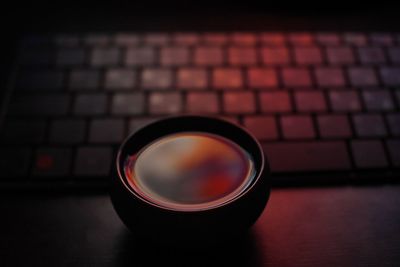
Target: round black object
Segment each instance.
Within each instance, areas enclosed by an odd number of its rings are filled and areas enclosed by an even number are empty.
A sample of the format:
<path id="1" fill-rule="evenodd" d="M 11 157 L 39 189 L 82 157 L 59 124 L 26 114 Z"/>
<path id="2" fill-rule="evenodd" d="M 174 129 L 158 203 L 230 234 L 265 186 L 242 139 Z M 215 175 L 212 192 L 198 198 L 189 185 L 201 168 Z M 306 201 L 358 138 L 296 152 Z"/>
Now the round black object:
<path id="1" fill-rule="evenodd" d="M 241 235 L 255 222 L 264 209 L 270 194 L 270 184 L 269 169 L 267 161 L 260 145 L 252 135 L 244 129 L 231 123 L 216 118 L 197 116 L 182 116 L 163 119 L 148 125 L 130 135 L 122 144 L 119 150 L 110 183 L 110 195 L 114 208 L 121 219 L 130 230 L 135 234 L 146 239 L 161 243 L 182 244 L 213 243 Z M 212 134 L 226 138 L 241 147 L 251 155 L 256 172 L 252 181 L 240 194 L 219 206 L 197 210 L 177 210 L 161 206 L 146 199 L 135 191 L 129 184 L 123 168 L 127 157 L 138 152 L 153 141 L 168 135 L 186 132 L 198 132 Z"/>

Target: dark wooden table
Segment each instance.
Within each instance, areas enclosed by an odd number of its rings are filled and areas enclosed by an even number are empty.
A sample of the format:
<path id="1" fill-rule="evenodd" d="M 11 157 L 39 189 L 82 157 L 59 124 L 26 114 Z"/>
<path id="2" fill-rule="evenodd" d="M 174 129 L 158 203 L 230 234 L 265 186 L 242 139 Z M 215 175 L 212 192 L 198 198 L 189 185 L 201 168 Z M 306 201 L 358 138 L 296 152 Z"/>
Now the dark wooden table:
<path id="1" fill-rule="evenodd" d="M 174 248 L 140 244 L 126 229 L 114 212 L 106 194 L 89 194 L 73 195 L 69 194 L 9 193 L 2 193 L 0 199 L 0 266 L 201 266 L 400 266 L 400 186 L 387 185 L 372 187 L 304 188 L 294 189 L 274 189 L 266 210 L 245 239 L 213 248 L 182 251 Z"/>

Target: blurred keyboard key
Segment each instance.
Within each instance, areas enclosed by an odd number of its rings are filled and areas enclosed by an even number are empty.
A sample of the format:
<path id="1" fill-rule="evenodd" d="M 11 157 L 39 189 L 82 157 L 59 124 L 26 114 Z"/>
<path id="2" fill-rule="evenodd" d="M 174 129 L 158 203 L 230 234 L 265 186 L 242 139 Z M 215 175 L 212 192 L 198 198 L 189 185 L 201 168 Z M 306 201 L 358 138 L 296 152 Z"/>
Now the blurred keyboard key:
<path id="1" fill-rule="evenodd" d="M 29 116 L 31 115 L 52 116 L 63 115 L 67 114 L 69 107 L 70 99 L 69 95 L 63 94 L 43 94 L 39 95 L 15 95 L 12 99 L 10 106 L 10 114 L 23 115 Z"/>
<path id="2" fill-rule="evenodd" d="M 225 92 L 223 95 L 223 108 L 225 113 L 240 114 L 246 114 L 253 113 L 256 111 L 254 94 L 250 92 Z"/>
<path id="3" fill-rule="evenodd" d="M 83 48 L 79 48 L 75 47 L 77 48 L 62 48 L 58 50 L 56 60 L 56 64 L 62 66 L 72 66 L 83 65 L 86 61 L 86 53 L 84 49 Z"/>
<path id="4" fill-rule="evenodd" d="M 111 40 L 110 41 L 110 36 L 109 36 L 105 34 L 89 34 L 83 38 L 83 43 L 87 45 L 94 46 L 104 46 L 109 44 Z"/>
<path id="5" fill-rule="evenodd" d="M 289 63 L 290 61 L 289 52 L 287 48 L 283 47 L 264 47 L 262 48 L 261 49 L 261 55 L 263 63 L 267 65 L 285 65 Z"/>
<path id="6" fill-rule="evenodd" d="M 277 46 L 284 45 L 286 41 L 285 38 L 285 36 L 281 33 L 276 33 L 271 32 L 267 33 L 262 33 L 260 37 L 261 42 L 266 45 Z"/>
<path id="7" fill-rule="evenodd" d="M 76 97 L 74 105 L 74 113 L 78 115 L 100 115 L 105 113 L 107 108 L 107 97 L 105 94 L 95 93 L 93 94 L 80 94 Z"/>
<path id="8" fill-rule="evenodd" d="M 287 172 L 310 171 L 337 170 L 349 170 L 351 166 L 350 160 L 347 151 L 345 142 L 338 141 L 324 142 L 315 141 L 317 142 L 290 142 L 267 143 L 263 145 L 264 150 L 269 160 L 272 172 Z"/>
<path id="9" fill-rule="evenodd" d="M 50 142 L 60 144 L 75 144 L 82 143 L 85 138 L 86 128 L 86 124 L 84 120 L 80 119 L 63 119 L 61 120 L 56 120 L 51 124 L 50 133 Z"/>
<path id="10" fill-rule="evenodd" d="M 256 51 L 254 47 L 232 47 L 228 49 L 228 62 L 233 65 L 235 66 L 239 66 L 254 65 L 257 63 L 257 56 Z"/>
<path id="11" fill-rule="evenodd" d="M 62 47 L 72 47 L 77 46 L 79 45 L 81 40 L 80 39 L 78 36 L 70 34 L 59 34 L 54 37 L 54 40 L 53 40 L 56 45 Z"/>
<path id="12" fill-rule="evenodd" d="M 288 38 L 289 43 L 290 43 L 294 45 L 310 45 L 314 43 L 313 37 L 310 33 L 302 32 L 298 32 L 296 33 L 289 33 Z"/>
<path id="13" fill-rule="evenodd" d="M 348 32 L 350 33 L 345 33 L 343 39 L 344 37 L 344 41 L 348 44 L 359 46 L 361 46 L 366 45 L 367 41 L 365 34 L 353 32 Z"/>
<path id="14" fill-rule="evenodd" d="M 289 139 L 307 139 L 314 138 L 315 134 L 311 117 L 310 116 L 300 115 L 292 115 L 290 116 L 282 116 L 281 119 L 281 125 L 283 133 L 284 138 Z"/>
<path id="15" fill-rule="evenodd" d="M 172 86 L 172 71 L 169 69 L 147 68 L 142 71 L 142 77 L 141 75 L 142 83 L 142 87 L 146 89 L 164 89 L 168 88 Z"/>
<path id="16" fill-rule="evenodd" d="M 28 173 L 30 165 L 32 153 L 30 149 L 24 148 L 12 147 L 14 148 L 4 148 L 4 147 L 0 149 L 0 178 L 7 179 L 11 179 L 17 177 L 25 177 Z"/>
<path id="17" fill-rule="evenodd" d="M 318 91 L 298 91 L 300 92 L 295 92 L 295 99 L 298 111 L 312 112 L 321 111 L 325 111 L 326 109 L 326 105 L 324 96 L 322 92 Z"/>
<path id="18" fill-rule="evenodd" d="M 195 45 L 199 43 L 200 41 L 200 36 L 196 33 L 176 33 L 175 35 L 174 33 L 173 39 L 172 37 L 174 43 L 180 45 Z"/>
<path id="19" fill-rule="evenodd" d="M 121 119 L 95 119 L 90 122 L 89 142 L 94 143 L 118 143 L 122 142 L 123 138 L 125 137 L 124 128 L 124 121 Z"/>
<path id="20" fill-rule="evenodd" d="M 394 113 L 392 114 L 387 114 L 386 116 L 389 126 L 391 134 L 395 135 L 396 136 L 400 136 L 400 113 Z"/>
<path id="21" fill-rule="evenodd" d="M 384 136 L 387 134 L 383 119 L 381 115 L 369 114 L 356 114 L 358 115 L 353 115 L 353 120 L 355 128 L 356 133 L 361 137 L 375 137 Z"/>
<path id="22" fill-rule="evenodd" d="M 359 98 L 356 91 L 330 91 L 329 94 L 332 109 L 335 111 L 357 111 L 361 109 L 360 102 Z"/>
<path id="23" fill-rule="evenodd" d="M 382 79 L 383 83 L 388 86 L 399 86 L 400 84 L 400 67 L 382 67 L 381 69 L 380 67 L 380 72 Z"/>
<path id="24" fill-rule="evenodd" d="M 386 111 L 394 109 L 394 105 L 392 101 L 392 97 L 389 91 L 387 90 L 367 90 L 369 91 L 364 91 L 362 92 L 364 101 L 366 108 L 370 111 Z"/>
<path id="25" fill-rule="evenodd" d="M 300 65 L 304 65 L 319 64 L 322 62 L 322 57 L 320 49 L 317 47 L 312 46 L 309 46 L 305 47 L 294 47 L 294 54 L 295 62 Z"/>
<path id="26" fill-rule="evenodd" d="M 100 75 L 99 71 L 95 70 L 85 69 L 75 69 L 77 70 L 72 70 L 70 76 L 70 81 L 69 85 L 71 89 L 82 90 L 91 89 L 95 89 L 99 87 L 100 81 Z"/>
<path id="27" fill-rule="evenodd" d="M 290 100 L 288 92 L 280 91 L 276 91 L 272 92 L 262 92 L 259 97 L 260 101 L 260 107 L 262 112 L 270 113 L 281 112 L 288 112 L 292 110 L 292 106 Z"/>
<path id="28" fill-rule="evenodd" d="M 361 63 L 366 64 L 381 64 L 386 62 L 386 60 L 383 49 L 379 47 L 359 47 L 357 50 Z"/>
<path id="29" fill-rule="evenodd" d="M 149 110 L 150 114 L 176 114 L 182 111 L 183 105 L 182 95 L 176 92 L 169 92 L 167 93 L 154 93 L 150 94 L 149 99 Z"/>
<path id="30" fill-rule="evenodd" d="M 249 87 L 254 88 L 261 89 L 273 87 L 277 87 L 278 86 L 278 82 L 276 70 L 272 68 L 249 68 L 247 71 L 247 78 L 249 86 Z"/>
<path id="31" fill-rule="evenodd" d="M 134 71 L 130 69 L 117 68 L 113 68 L 115 69 L 110 69 L 106 72 L 105 79 L 105 88 L 110 89 L 132 89 L 135 85 L 136 81 L 135 76 L 135 71 Z"/>
<path id="32" fill-rule="evenodd" d="M 392 37 L 389 33 L 372 33 L 370 36 L 370 40 L 372 44 L 386 46 L 392 45 L 394 42 L 393 38 Z"/>
<path id="33" fill-rule="evenodd" d="M 160 57 L 161 65 L 166 66 L 176 66 L 187 65 L 189 62 L 189 52 L 188 48 L 182 47 L 163 47 L 165 48 L 161 48 L 161 55 Z"/>
<path id="34" fill-rule="evenodd" d="M 33 175 L 43 177 L 52 177 L 52 178 L 61 176 L 65 177 L 70 173 L 72 152 L 71 149 L 65 148 L 41 148 L 37 150 L 35 160 L 33 171 Z"/>
<path id="35" fill-rule="evenodd" d="M 384 150 L 382 144 L 379 140 L 366 140 L 364 141 L 356 140 L 351 142 L 351 146 L 355 163 L 357 167 L 362 168 L 374 168 L 385 167 L 388 165 Z"/>
<path id="36" fill-rule="evenodd" d="M 152 118 L 146 117 L 144 118 L 134 118 L 129 121 L 129 134 L 133 133 L 133 132 L 138 130 L 143 127 L 157 120 L 157 118 L 153 117 Z"/>
<path id="37" fill-rule="evenodd" d="M 213 83 L 213 87 L 219 89 L 240 89 L 243 85 L 243 80 L 241 70 L 238 68 L 215 68 L 212 74 Z"/>
<path id="38" fill-rule="evenodd" d="M 231 39 L 232 43 L 239 45 L 255 45 L 257 42 L 257 37 L 255 34 L 251 33 L 245 33 L 241 32 L 243 33 L 234 33 L 231 35 Z"/>
<path id="39" fill-rule="evenodd" d="M 340 42 L 340 38 L 338 34 L 334 33 L 317 33 L 315 39 L 316 37 L 316 41 L 318 44 L 327 45 L 338 45 Z"/>
<path id="40" fill-rule="evenodd" d="M 145 101 L 144 94 L 140 93 L 120 93 L 114 95 L 112 101 L 112 106 L 111 113 L 117 115 L 135 115 L 142 114 L 144 111 L 145 105 Z"/>
<path id="41" fill-rule="evenodd" d="M 195 68 L 180 68 L 182 69 L 178 69 L 177 76 L 177 87 L 183 89 L 206 89 L 208 85 L 208 77 L 207 73 L 205 69 Z"/>
<path id="42" fill-rule="evenodd" d="M 207 66 L 215 66 L 223 64 L 224 60 L 224 57 L 222 48 L 216 47 L 196 47 L 194 51 L 194 62 L 196 65 Z"/>
<path id="43" fill-rule="evenodd" d="M 222 45 L 227 43 L 228 42 L 228 38 L 226 34 L 220 33 L 207 33 L 205 34 L 204 35 L 204 41 L 206 44 L 215 45 Z"/>
<path id="44" fill-rule="evenodd" d="M 43 90 L 58 90 L 62 89 L 63 85 L 64 78 L 64 74 L 62 71 L 50 70 L 42 70 L 40 71 L 24 71 L 20 72 L 17 78 L 16 85 L 18 89 L 25 90 L 35 91 L 39 92 Z"/>
<path id="45" fill-rule="evenodd" d="M 394 166 L 399 167 L 400 165 L 400 140 L 398 139 L 390 139 L 386 141 L 387 147 L 390 155 L 391 161 Z"/>
<path id="46" fill-rule="evenodd" d="M 133 48 L 128 48 L 126 54 L 127 55 L 123 58 L 125 59 L 125 64 L 128 66 L 146 66 L 154 64 L 156 61 L 156 56 L 155 49 L 150 47 L 135 47 Z"/>
<path id="47" fill-rule="evenodd" d="M 319 115 L 317 118 L 319 132 L 322 138 L 332 138 L 343 137 L 341 138 L 351 137 L 352 134 L 349 122 L 346 116 L 344 115 Z"/>
<path id="48" fill-rule="evenodd" d="M 289 68 L 283 68 L 282 70 L 283 82 L 285 86 L 290 87 L 310 87 L 311 85 L 311 79 L 309 70 L 305 68 L 291 68 L 287 67 Z"/>
<path id="49" fill-rule="evenodd" d="M 327 57 L 328 61 L 330 64 L 339 65 L 349 65 L 354 63 L 355 61 L 353 51 L 351 47 L 339 46 L 337 47 L 328 47 L 326 51 L 327 51 Z"/>
<path id="50" fill-rule="evenodd" d="M 44 66 L 52 64 L 52 63 L 54 59 L 54 51 L 50 49 L 42 48 L 30 48 L 28 49 L 22 49 L 20 50 L 19 63 L 23 65 L 38 66 Z"/>
<path id="51" fill-rule="evenodd" d="M 131 46 L 139 44 L 140 40 L 140 38 L 139 36 L 135 34 L 125 33 L 119 33 L 115 35 L 114 41 L 116 45 L 123 46 Z"/>
<path id="52" fill-rule="evenodd" d="M 110 172 L 110 168 L 112 163 L 112 152 L 111 148 L 107 147 L 82 147 L 78 149 L 76 158 L 75 159 L 75 163 L 74 174 L 80 176 L 108 176 Z"/>
<path id="53" fill-rule="evenodd" d="M 278 135 L 278 133 L 275 118 L 272 116 L 248 116 L 244 117 L 244 126 L 259 140 L 266 140 L 277 139 Z"/>
<path id="54" fill-rule="evenodd" d="M 400 47 L 389 47 L 388 50 L 389 57 L 392 63 L 398 63 L 396 64 L 400 63 Z"/>
<path id="55" fill-rule="evenodd" d="M 169 36 L 167 34 L 161 33 L 148 33 L 150 34 L 145 34 L 144 38 L 144 42 L 145 44 L 150 45 L 159 46 L 168 44 L 169 40 Z"/>
<path id="56" fill-rule="evenodd" d="M 212 92 L 189 92 L 187 95 L 187 102 L 186 111 L 190 113 L 209 114 L 215 114 L 219 112 L 219 105 L 218 96 L 216 93 Z"/>
<path id="57" fill-rule="evenodd" d="M 7 121 L 4 125 L 1 132 L 1 142 L 7 144 L 38 144 L 44 141 L 44 139 L 46 132 L 46 122 L 43 120 L 17 120 L 13 121 Z"/>
<path id="58" fill-rule="evenodd" d="M 348 74 L 350 81 L 350 83 L 354 86 L 377 86 L 378 82 L 374 69 L 369 67 L 350 67 L 348 70 Z"/>
<path id="59" fill-rule="evenodd" d="M 97 67 L 102 66 L 113 66 L 119 63 L 120 56 L 120 52 L 118 48 L 95 48 L 92 53 L 91 58 L 91 63 L 92 65 Z"/>
<path id="60" fill-rule="evenodd" d="M 341 87 L 345 86 L 345 82 L 344 75 L 342 69 L 338 68 L 326 67 L 317 67 L 316 69 L 315 67 L 315 72 L 316 76 L 317 84 L 322 87 Z"/>

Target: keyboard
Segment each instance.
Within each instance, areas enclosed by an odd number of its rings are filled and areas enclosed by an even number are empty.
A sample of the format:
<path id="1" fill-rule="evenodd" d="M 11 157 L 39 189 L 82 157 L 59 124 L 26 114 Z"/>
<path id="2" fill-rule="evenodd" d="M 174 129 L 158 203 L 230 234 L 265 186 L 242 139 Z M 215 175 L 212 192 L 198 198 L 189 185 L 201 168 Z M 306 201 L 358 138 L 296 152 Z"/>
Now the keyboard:
<path id="1" fill-rule="evenodd" d="M 28 35 L 21 38 L 15 71 L 10 80 L 0 132 L 0 184 L 33 185 L 43 184 L 60 185 L 102 185 L 107 181 L 120 143 L 131 133 L 141 127 L 164 116 L 184 114 L 200 114 L 218 117 L 244 126 L 259 139 L 268 158 L 274 183 L 288 185 L 312 183 L 339 182 L 395 181 L 399 179 L 400 154 L 400 33 L 322 32 L 205 32 L 197 33 L 181 32 L 154 33 L 107 33 Z"/>

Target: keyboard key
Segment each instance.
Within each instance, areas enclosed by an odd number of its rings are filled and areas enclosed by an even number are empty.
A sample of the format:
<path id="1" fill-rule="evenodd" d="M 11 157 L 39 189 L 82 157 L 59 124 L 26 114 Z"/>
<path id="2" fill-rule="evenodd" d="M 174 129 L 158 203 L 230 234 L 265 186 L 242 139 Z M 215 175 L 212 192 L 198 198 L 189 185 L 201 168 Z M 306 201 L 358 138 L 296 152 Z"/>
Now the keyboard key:
<path id="1" fill-rule="evenodd" d="M 249 86 L 249 87 L 254 88 L 260 89 L 273 87 L 277 87 L 278 85 L 277 74 L 275 69 L 271 68 L 249 68 L 247 71 L 247 78 Z"/>
<path id="2" fill-rule="evenodd" d="M 350 83 L 354 86 L 377 86 L 378 84 L 377 78 L 375 72 L 372 68 L 368 67 L 350 67 L 348 70 L 349 80 L 350 78 Z"/>
<path id="3" fill-rule="evenodd" d="M 346 65 L 353 64 L 355 61 L 353 51 L 351 47 L 328 47 L 327 50 L 327 55 L 328 61 L 330 64 L 339 65 Z"/>
<path id="4" fill-rule="evenodd" d="M 386 61 L 384 53 L 382 48 L 376 47 L 359 47 L 357 51 L 360 59 L 361 63 L 366 64 L 378 64 L 385 63 Z"/>
<path id="5" fill-rule="evenodd" d="M 165 69 L 147 68 L 142 71 L 142 87 L 146 89 L 165 89 L 169 87 L 172 87 L 172 71 L 169 69 Z"/>
<path id="6" fill-rule="evenodd" d="M 274 112 L 288 112 L 292 110 L 292 108 L 289 96 L 287 92 L 280 91 L 277 91 L 273 92 L 264 92 L 260 94 L 260 107 L 262 112 L 267 112 L 265 113 Z"/>
<path id="7" fill-rule="evenodd" d="M 288 35 L 288 39 L 291 44 L 296 45 L 309 45 L 313 44 L 313 40 L 314 42 L 312 35 L 309 33 L 303 32 L 299 32 L 297 33 L 291 33 Z"/>
<path id="8" fill-rule="evenodd" d="M 21 49 L 19 52 L 19 63 L 23 65 L 36 66 L 44 66 L 49 65 L 53 62 L 54 58 L 54 53 L 55 52 L 50 49 L 42 48 L 32 48 L 28 49 Z"/>
<path id="9" fill-rule="evenodd" d="M 194 50 L 194 62 L 196 65 L 207 66 L 215 66 L 223 64 L 224 60 L 223 51 L 221 48 L 215 47 L 199 47 Z"/>
<path id="10" fill-rule="evenodd" d="M 394 107 L 392 100 L 392 98 L 388 90 L 371 90 L 367 91 L 362 91 L 364 101 L 366 108 L 370 111 L 385 111 L 392 110 Z"/>
<path id="11" fill-rule="evenodd" d="M 80 48 L 62 48 L 58 50 L 56 60 L 56 64 L 62 66 L 72 66 L 81 65 L 85 63 L 86 59 L 86 54 L 84 49 Z"/>
<path id="12" fill-rule="evenodd" d="M 324 45 L 338 45 L 340 42 L 340 38 L 338 34 L 334 33 L 318 33 L 315 38 L 316 38 L 317 43 Z"/>
<path id="13" fill-rule="evenodd" d="M 64 74 L 62 71 L 48 70 L 43 70 L 41 71 L 24 71 L 18 74 L 18 77 L 16 83 L 16 87 L 20 89 L 25 90 L 37 91 L 39 92 L 43 90 L 59 90 L 62 88 L 64 79 Z"/>
<path id="14" fill-rule="evenodd" d="M 387 114 L 386 117 L 389 125 L 390 131 L 393 135 L 400 136 L 400 113 L 396 113 L 392 114 Z"/>
<path id="15" fill-rule="evenodd" d="M 95 70 L 83 69 L 79 69 L 77 70 L 72 70 L 70 76 L 70 81 L 69 85 L 71 89 L 81 90 L 90 89 L 97 89 L 100 83 L 100 75 L 99 71 Z"/>
<path id="16" fill-rule="evenodd" d="M 31 150 L 26 148 L 12 147 L 14 148 L 0 148 L 0 177 L 5 179 L 26 176 L 28 173 L 30 164 L 31 156 Z"/>
<path id="17" fill-rule="evenodd" d="M 341 69 L 340 68 L 324 67 L 317 67 L 315 70 L 316 80 L 317 78 L 317 84 L 322 87 L 341 87 L 345 86 L 345 82 L 344 75 Z"/>
<path id="18" fill-rule="evenodd" d="M 174 92 L 169 92 L 167 93 L 154 93 L 150 94 L 149 101 L 149 110 L 151 114 L 176 114 L 182 111 L 183 106 L 181 94 Z"/>
<path id="19" fill-rule="evenodd" d="M 144 42 L 145 44 L 159 46 L 168 44 L 169 40 L 169 36 L 167 34 L 161 33 L 149 33 L 144 36 Z"/>
<path id="20" fill-rule="evenodd" d="M 87 45 L 94 46 L 104 46 L 109 44 L 111 40 L 110 41 L 110 36 L 103 34 L 89 34 L 83 38 L 83 43 Z"/>
<path id="21" fill-rule="evenodd" d="M 380 68 L 380 73 L 384 84 L 388 86 L 396 86 L 400 85 L 400 67 L 384 67 Z"/>
<path id="22" fill-rule="evenodd" d="M 105 87 L 108 89 L 132 89 L 135 85 L 136 82 L 135 77 L 135 73 L 133 70 L 120 68 L 116 68 L 114 69 L 110 69 L 106 72 L 105 79 Z"/>
<path id="23" fill-rule="evenodd" d="M 232 47 L 228 49 L 228 59 L 229 63 L 236 66 L 247 65 L 255 65 L 257 62 L 257 57 L 255 48 L 251 47 L 240 47 L 242 48 L 236 47 Z"/>
<path id="24" fill-rule="evenodd" d="M 71 149 L 65 148 L 41 148 L 37 150 L 33 170 L 33 175 L 37 176 L 46 177 L 55 177 L 66 176 L 70 173 L 71 161 L 72 152 Z"/>
<path id="25" fill-rule="evenodd" d="M 331 102 L 331 106 L 334 111 L 357 111 L 361 109 L 360 102 L 356 91 L 330 91 L 329 93 L 329 97 Z"/>
<path id="26" fill-rule="evenodd" d="M 357 33 L 353 32 L 354 33 L 345 33 L 344 36 L 344 41 L 348 44 L 350 44 L 358 46 L 362 46 L 366 44 L 367 43 L 367 39 L 365 35 L 361 33 Z"/>
<path id="27" fill-rule="evenodd" d="M 263 47 L 261 50 L 261 55 L 263 63 L 267 65 L 284 65 L 289 63 L 290 61 L 289 53 L 287 48 L 283 47 Z"/>
<path id="28" fill-rule="evenodd" d="M 83 147 L 78 149 L 75 164 L 74 174 L 80 176 L 108 176 L 110 172 L 110 168 L 112 161 L 112 152 L 111 148 L 107 147 Z"/>
<path id="29" fill-rule="evenodd" d="M 249 92 L 227 92 L 223 94 L 223 105 L 224 112 L 228 113 L 239 114 L 245 114 L 254 113 L 256 109 L 255 107 L 255 103 L 254 94 Z"/>
<path id="30" fill-rule="evenodd" d="M 45 46 L 50 44 L 51 43 L 51 39 L 50 37 L 43 34 L 29 34 L 25 36 L 24 36 L 21 41 L 21 44 L 23 48 L 29 48 L 41 46 Z"/>
<path id="31" fill-rule="evenodd" d="M 186 68 L 182 68 L 178 70 L 177 75 L 177 87 L 183 89 L 206 89 L 208 85 L 208 80 L 207 73 L 205 69 Z"/>
<path id="32" fill-rule="evenodd" d="M 140 93 L 119 93 L 121 94 L 116 94 L 113 96 L 112 103 L 112 108 L 111 110 L 112 114 L 119 115 L 136 115 L 141 114 L 144 112 L 145 106 L 145 101 L 144 94 Z"/>
<path id="33" fill-rule="evenodd" d="M 394 42 L 394 41 L 391 35 L 387 33 L 372 33 L 370 36 L 370 40 L 372 44 L 388 46 L 393 44 Z"/>
<path id="34" fill-rule="evenodd" d="M 157 118 L 151 118 L 147 117 L 145 118 L 134 118 L 129 121 L 129 132 L 130 134 L 151 123 L 157 120 Z"/>
<path id="35" fill-rule="evenodd" d="M 42 94 L 40 95 L 15 95 L 12 99 L 10 107 L 10 113 L 18 115 L 32 115 L 51 116 L 64 115 L 68 113 L 70 99 L 68 95 L 64 94 Z"/>
<path id="36" fill-rule="evenodd" d="M 282 69 L 283 81 L 284 85 L 288 87 L 310 87 L 311 85 L 311 79 L 309 70 L 305 68 L 284 68 Z"/>
<path id="37" fill-rule="evenodd" d="M 282 116 L 281 119 L 281 125 L 283 133 L 284 138 L 289 139 L 301 139 L 314 138 L 315 136 L 312 120 L 310 116 L 296 115 L 292 115 L 294 116 Z"/>
<path id="38" fill-rule="evenodd" d="M 1 132 L 1 142 L 7 144 L 7 143 L 18 144 L 37 144 L 43 142 L 46 131 L 46 122 L 42 120 L 33 120 L 25 121 L 19 120 L 17 121 L 7 121 L 4 126 Z"/>
<path id="39" fill-rule="evenodd" d="M 244 126 L 259 140 L 265 140 L 276 139 L 278 136 L 277 126 L 276 125 L 275 118 L 271 116 L 246 116 L 244 119 Z"/>
<path id="40" fill-rule="evenodd" d="M 66 34 L 59 34 L 54 37 L 54 40 L 53 40 L 56 45 L 62 47 L 71 47 L 78 46 L 81 40 L 80 39 L 80 38 L 74 35 Z"/>
<path id="41" fill-rule="evenodd" d="M 148 47 L 136 47 L 134 48 L 128 48 L 126 54 L 127 55 L 123 58 L 125 59 L 125 64 L 128 66 L 146 66 L 151 65 L 156 63 L 156 54 L 154 48 Z"/>
<path id="42" fill-rule="evenodd" d="M 255 34 L 249 33 L 233 33 L 231 37 L 231 39 L 234 44 L 241 45 L 255 45 L 257 41 L 257 37 Z"/>
<path id="43" fill-rule="evenodd" d="M 326 109 L 326 105 L 323 93 L 318 91 L 302 91 L 298 92 L 295 92 L 295 99 L 298 111 L 303 111 L 307 112 L 312 111 L 325 111 Z"/>
<path id="44" fill-rule="evenodd" d="M 93 94 L 80 94 L 76 97 L 74 105 L 74 113 L 80 115 L 100 115 L 105 113 L 107 108 L 107 96 L 104 94 L 100 94 L 97 93 Z"/>
<path id="45" fill-rule="evenodd" d="M 238 89 L 243 86 L 242 74 L 239 68 L 218 68 L 213 70 L 213 87 L 219 89 Z"/>
<path id="46" fill-rule="evenodd" d="M 216 93 L 206 92 L 196 93 L 198 92 L 189 92 L 187 96 L 187 102 L 186 111 L 190 113 L 211 114 L 215 114 L 219 112 L 218 96 Z"/>
<path id="47" fill-rule="evenodd" d="M 283 45 L 284 45 L 286 41 L 284 35 L 280 33 L 263 33 L 262 35 L 261 33 L 260 39 L 263 44 L 276 46 Z"/>
<path id="48" fill-rule="evenodd" d="M 114 41 L 116 45 L 123 46 L 129 46 L 138 45 L 140 41 L 140 40 L 139 36 L 135 34 L 123 33 L 119 33 L 115 35 Z"/>
<path id="49" fill-rule="evenodd" d="M 85 137 L 86 129 L 86 124 L 84 120 L 80 119 L 64 119 L 62 120 L 56 120 L 51 124 L 50 133 L 50 142 L 60 144 L 75 144 L 83 142 Z"/>
<path id="50" fill-rule="evenodd" d="M 345 143 L 340 141 L 324 142 L 315 141 L 317 142 L 289 142 L 268 143 L 263 146 L 267 157 L 269 161 L 272 172 L 287 172 L 310 171 L 337 170 L 347 170 L 351 168 L 350 160 L 347 151 Z"/>
<path id="51" fill-rule="evenodd" d="M 97 67 L 102 66 L 113 66 L 119 63 L 120 53 L 119 49 L 117 48 L 95 48 L 92 53 L 91 58 L 91 63 L 92 65 Z"/>
<path id="52" fill-rule="evenodd" d="M 90 127 L 89 138 L 89 142 L 94 143 L 118 143 L 122 141 L 125 136 L 124 129 L 124 121 L 121 119 L 96 119 L 91 121 Z"/>
<path id="53" fill-rule="evenodd" d="M 233 124 L 235 124 L 240 125 L 239 120 L 237 116 L 218 116 L 219 119 L 229 122 Z"/>
<path id="54" fill-rule="evenodd" d="M 360 168 L 374 168 L 385 167 L 388 165 L 384 150 L 381 142 L 377 140 L 367 140 L 363 141 L 357 140 L 356 141 L 352 141 L 351 146 L 353 152 L 353 156 L 356 166 Z"/>
<path id="55" fill-rule="evenodd" d="M 176 66 L 185 65 L 189 63 L 189 51 L 187 48 L 183 47 L 165 47 L 161 49 L 161 55 L 160 59 L 161 61 L 161 65 L 166 66 Z"/>
<path id="56" fill-rule="evenodd" d="M 388 51 L 389 57 L 392 63 L 400 63 L 400 47 L 391 47 L 387 49 L 389 50 Z"/>
<path id="57" fill-rule="evenodd" d="M 320 49 L 317 47 L 295 47 L 294 50 L 294 54 L 295 62 L 300 65 L 320 64 L 322 61 L 322 57 Z"/>
<path id="58" fill-rule="evenodd" d="M 326 138 L 347 137 L 351 137 L 351 130 L 350 125 L 346 116 L 342 115 L 321 115 L 317 117 L 318 125 L 318 127 L 321 137 Z"/>
<path id="59" fill-rule="evenodd" d="M 175 33 L 173 37 L 173 41 L 175 44 L 182 45 L 195 45 L 199 43 L 200 41 L 200 37 L 198 34 L 192 33 Z"/>
<path id="60" fill-rule="evenodd" d="M 218 33 L 207 33 L 205 34 L 204 35 L 204 41 L 206 44 L 215 45 L 222 45 L 227 43 L 228 42 L 228 38 L 226 34 Z"/>
<path id="61" fill-rule="evenodd" d="M 355 128 L 356 133 L 360 136 L 363 137 L 375 137 L 384 136 L 387 134 L 383 119 L 381 115 L 369 114 L 360 114 L 358 115 L 353 115 L 353 120 Z"/>
<path id="62" fill-rule="evenodd" d="M 386 142 L 390 156 L 393 165 L 399 167 L 400 165 L 400 140 L 392 139 L 390 139 L 386 141 Z"/>

